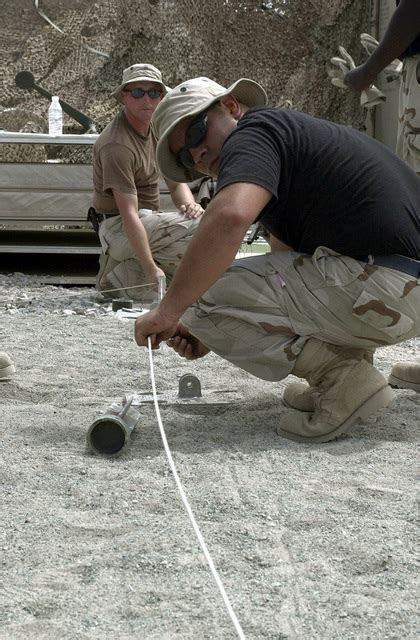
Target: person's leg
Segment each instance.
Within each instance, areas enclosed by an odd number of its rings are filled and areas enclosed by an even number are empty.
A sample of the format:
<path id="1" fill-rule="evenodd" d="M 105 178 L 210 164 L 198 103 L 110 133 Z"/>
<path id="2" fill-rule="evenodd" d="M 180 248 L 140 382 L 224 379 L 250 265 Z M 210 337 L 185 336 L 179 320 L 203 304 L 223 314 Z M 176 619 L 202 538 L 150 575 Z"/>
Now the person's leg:
<path id="1" fill-rule="evenodd" d="M 360 418 L 365 418 L 388 404 L 392 396 L 385 379 L 366 359 L 366 352 L 379 345 L 394 344 L 420 333 L 418 310 L 420 302 L 420 289 L 413 278 L 402 273 L 361 263 L 346 257 L 332 257 L 328 250 L 320 248 L 313 257 L 285 252 L 244 260 L 254 261 L 251 272 L 235 265 L 228 270 L 183 317 L 183 321 L 194 336 L 206 346 L 231 362 L 263 379 L 280 380 L 290 373 L 306 378 L 316 390 L 313 415 L 307 423 L 299 411 L 280 427 L 280 432 L 288 437 L 308 441 L 328 441 L 345 432 Z"/>
<path id="2" fill-rule="evenodd" d="M 311 441 L 325 441 L 343 433 L 360 417 L 365 417 L 391 400 L 391 393 L 385 388 L 386 380 L 372 366 L 372 351 L 366 352 L 367 340 L 373 345 L 393 344 L 418 334 L 420 330 L 418 312 L 420 301 L 420 289 L 414 277 L 396 271 L 359 263 L 349 258 L 330 258 L 320 249 L 312 258 L 306 257 L 301 261 L 302 278 L 310 287 L 310 292 L 300 289 L 300 296 L 294 291 L 293 299 L 308 307 L 315 323 L 322 328 L 313 334 L 326 343 L 326 349 L 319 348 L 306 359 L 307 366 L 301 363 L 310 350 L 310 340 L 307 344 L 293 373 L 306 378 L 310 383 L 310 387 L 296 383 L 284 393 L 286 404 L 302 411 L 315 412 L 313 416 L 303 416 L 296 413 L 285 417 L 279 432 L 295 433 L 297 439 Z M 343 329 L 345 341 L 353 351 L 342 352 L 339 360 L 327 350 L 343 344 Z M 328 363 L 323 376 L 316 370 L 316 360 Z M 333 396 L 337 395 L 337 405 L 331 404 Z M 330 416 L 330 421 L 326 420 L 326 411 Z M 347 363 L 340 362 L 342 355 Z M 311 308 L 312 301 L 317 303 Z M 340 414 L 344 406 L 345 412 Z"/>
<path id="3" fill-rule="evenodd" d="M 307 379 L 310 386 L 306 396 L 307 406 L 302 409 L 317 412 L 309 416 L 301 411 L 290 412 L 282 419 L 277 433 L 290 439 L 307 442 L 326 442 L 345 432 L 360 418 L 365 418 L 386 406 L 394 396 L 384 377 L 365 359 L 366 349 L 332 345 L 313 338 L 299 337 L 294 333 L 284 298 L 285 287 L 272 288 L 266 277 L 238 267 L 229 269 L 202 297 L 195 306 L 185 313 L 182 320 L 192 334 L 210 349 L 232 363 L 260 378 L 268 380 L 280 380 L 290 373 Z"/>
<path id="4" fill-rule="evenodd" d="M 306 379 L 310 385 L 312 402 L 314 406 L 313 413 L 307 413 L 300 411 L 292 411 L 283 417 L 277 431 L 280 435 L 301 442 L 321 443 L 330 441 L 345 433 L 360 419 L 365 419 L 386 407 L 395 396 L 383 375 L 364 358 L 365 352 L 361 349 L 338 347 L 313 338 L 307 341 L 295 364 L 293 374 Z"/>
<path id="5" fill-rule="evenodd" d="M 278 432 L 301 441 L 323 442 L 334 438 L 347 430 L 360 418 L 364 418 L 385 406 L 392 398 L 392 392 L 386 388 L 385 378 L 371 366 L 372 354 L 361 348 L 367 346 L 367 340 L 373 345 L 393 344 L 418 334 L 420 330 L 418 312 L 420 301 L 420 289 L 415 278 L 404 273 L 362 264 L 347 258 L 331 258 L 319 249 L 312 258 L 305 257 L 300 264 L 303 281 L 310 284 L 309 298 L 306 292 L 301 290 L 299 298 L 301 305 L 307 303 L 314 321 L 322 330 L 313 333 L 321 342 L 310 340 L 306 344 L 293 373 L 308 380 L 310 387 L 295 384 L 285 395 L 286 403 L 301 410 L 285 416 Z M 342 349 L 343 331 L 349 349 Z M 313 415 L 301 414 L 302 409 L 309 412 L 314 411 Z M 311 309 L 311 302 L 316 300 L 316 305 Z M 338 346 L 342 350 L 335 353 Z"/>
<path id="6" fill-rule="evenodd" d="M 265 257 L 256 258 L 246 258 L 235 262 L 207 292 L 191 307 L 183 315 L 182 322 L 193 335 L 210 350 L 237 366 L 260 378 L 273 381 L 282 379 L 292 372 L 295 361 L 307 338 L 297 336 L 292 327 L 283 298 L 283 288 L 278 275 L 266 262 Z M 238 265 L 247 265 L 248 269 Z M 278 282 L 273 283 L 273 276 Z"/>
<path id="7" fill-rule="evenodd" d="M 134 259 L 134 255 L 123 228 L 121 216 L 117 216 L 106 219 L 100 224 L 99 231 L 99 237 L 102 249 L 102 253 L 99 259 L 99 268 L 96 280 L 96 288 L 110 297 L 120 297 L 124 296 L 121 286 L 127 286 L 127 282 L 121 283 L 119 277 L 112 279 L 112 274 L 116 267 L 126 260 Z"/>
<path id="8" fill-rule="evenodd" d="M 110 295 L 114 297 L 121 296 L 138 301 L 149 302 L 156 298 L 156 286 L 148 287 L 144 273 L 124 231 L 123 225 L 120 216 L 107 219 L 101 223 L 99 232 L 103 253 L 100 259 L 100 268 L 97 278 L 97 288 L 102 291 L 115 290 Z M 155 262 L 162 268 L 169 282 L 173 275 L 200 220 L 188 220 L 176 212 L 154 212 L 141 217 Z"/>
<path id="9" fill-rule="evenodd" d="M 419 176 L 420 174 L 420 76 L 420 54 L 405 58 L 400 82 L 399 105 L 399 113 L 397 137 L 396 151 L 397 155 L 409 165 Z"/>
<path id="10" fill-rule="evenodd" d="M 13 362 L 9 356 L 6 352 L 0 351 L 0 379 L 1 381 L 9 379 L 15 372 L 15 368 Z"/>
<path id="11" fill-rule="evenodd" d="M 295 382 L 288 385 L 285 390 L 283 396 L 282 401 L 285 406 L 305 412 L 315 412 L 316 403 L 316 397 L 318 389 L 307 384 L 298 382 Z M 399 362 L 394 364 L 388 379 L 388 383 L 392 388 L 403 389 L 410 389 L 420 393 L 420 362 Z M 372 352 L 365 352 L 365 358 L 373 364 Z"/>
<path id="12" fill-rule="evenodd" d="M 316 399 L 319 394 L 318 388 L 305 383 L 297 382 L 291 382 L 286 388 L 283 394 L 282 401 L 286 407 L 295 409 L 299 411 L 308 412 L 314 412 L 316 407 Z M 364 359 L 368 362 L 373 365 L 374 349 L 364 351 Z"/>
<path id="13" fill-rule="evenodd" d="M 99 268 L 96 277 L 95 287 L 99 291 L 106 297 L 110 297 L 110 298 L 119 296 L 119 292 L 114 292 L 115 286 L 108 278 L 108 274 L 114 270 L 116 266 L 121 263 L 116 261 L 107 253 L 102 253 L 99 257 Z"/>
<path id="14" fill-rule="evenodd" d="M 162 268 L 169 282 L 174 274 L 201 219 L 187 219 L 177 212 L 155 212 L 142 218 L 142 222 L 145 228 L 154 260 Z"/>
<path id="15" fill-rule="evenodd" d="M 157 285 L 155 284 L 146 282 L 146 278 L 143 270 L 139 262 L 136 258 L 131 258 L 114 264 L 116 265 L 107 273 L 105 282 L 108 282 L 108 287 L 111 291 L 110 295 L 114 298 L 118 297 L 148 304 L 154 302 L 157 298 Z"/>

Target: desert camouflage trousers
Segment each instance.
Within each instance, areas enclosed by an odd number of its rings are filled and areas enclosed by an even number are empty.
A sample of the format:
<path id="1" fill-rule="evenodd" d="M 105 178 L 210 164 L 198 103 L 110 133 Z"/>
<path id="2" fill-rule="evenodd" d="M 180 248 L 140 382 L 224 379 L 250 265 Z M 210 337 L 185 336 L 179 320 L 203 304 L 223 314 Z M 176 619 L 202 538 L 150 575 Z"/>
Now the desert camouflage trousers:
<path id="1" fill-rule="evenodd" d="M 157 286 L 151 287 L 127 288 L 146 284 L 144 273 L 124 231 L 121 216 L 118 215 L 105 220 L 100 224 L 99 235 L 103 252 L 100 258 L 100 265 L 96 283 L 97 289 L 101 291 L 116 289 L 108 295 L 113 298 L 122 297 L 147 302 L 155 300 L 157 292 Z M 155 261 L 165 273 L 168 282 L 171 280 L 199 223 L 199 219 L 189 220 L 177 212 L 151 212 L 140 216 L 147 235 L 152 254 Z"/>
<path id="2" fill-rule="evenodd" d="M 420 175 L 420 54 L 408 57 L 404 60 L 399 97 L 399 114 L 397 138 L 396 151 L 397 155 L 402 159 Z"/>
<path id="3" fill-rule="evenodd" d="M 220 279 L 183 315 L 182 321 L 194 335 L 210 349 L 228 361 L 262 379 L 273 381 L 281 380 L 293 371 L 295 362 L 309 337 L 335 345 L 369 349 L 397 343 L 420 334 L 420 280 L 398 271 L 361 262 L 349 257 L 342 256 L 320 246 L 313 255 L 290 252 L 279 252 L 236 260 Z"/>

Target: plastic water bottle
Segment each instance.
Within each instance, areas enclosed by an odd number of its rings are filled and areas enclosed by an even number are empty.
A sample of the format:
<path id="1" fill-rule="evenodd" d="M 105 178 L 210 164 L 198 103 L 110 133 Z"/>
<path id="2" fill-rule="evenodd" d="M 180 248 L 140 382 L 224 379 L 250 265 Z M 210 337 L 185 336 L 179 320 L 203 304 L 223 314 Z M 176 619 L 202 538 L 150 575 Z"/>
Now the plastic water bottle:
<path id="1" fill-rule="evenodd" d="M 61 106 L 59 102 L 59 96 L 52 96 L 52 100 L 48 111 L 48 115 L 49 135 L 63 135 L 63 114 Z"/>

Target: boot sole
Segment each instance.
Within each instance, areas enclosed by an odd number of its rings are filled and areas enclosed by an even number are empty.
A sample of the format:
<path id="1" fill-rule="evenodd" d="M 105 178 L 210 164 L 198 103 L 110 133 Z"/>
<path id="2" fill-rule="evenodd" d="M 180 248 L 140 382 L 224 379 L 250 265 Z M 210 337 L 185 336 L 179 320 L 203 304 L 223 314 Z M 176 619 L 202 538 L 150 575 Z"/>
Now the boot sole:
<path id="1" fill-rule="evenodd" d="M 305 443 L 325 443 L 336 439 L 347 432 L 355 423 L 366 420 L 374 414 L 386 408 L 395 397 L 395 393 L 387 386 L 381 389 L 372 396 L 364 403 L 345 421 L 337 428 L 328 433 L 316 436 L 304 436 L 286 431 L 282 430 L 279 426 L 276 433 L 286 438 L 298 442 Z"/>
<path id="2" fill-rule="evenodd" d="M 410 389 L 420 393 L 420 383 L 411 382 L 406 380 L 400 379 L 394 375 L 390 375 L 388 379 L 388 383 L 392 388 L 405 389 Z"/>

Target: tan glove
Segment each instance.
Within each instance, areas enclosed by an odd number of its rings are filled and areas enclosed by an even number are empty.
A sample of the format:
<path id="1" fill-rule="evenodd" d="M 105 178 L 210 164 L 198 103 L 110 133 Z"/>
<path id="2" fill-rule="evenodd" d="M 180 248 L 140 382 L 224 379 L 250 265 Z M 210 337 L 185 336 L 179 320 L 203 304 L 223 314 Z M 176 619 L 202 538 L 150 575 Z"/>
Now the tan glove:
<path id="1" fill-rule="evenodd" d="M 339 52 L 342 57 L 332 57 L 330 60 L 332 68 L 326 69 L 333 85 L 347 90 L 348 88 L 344 81 L 344 77 L 348 72 L 356 67 L 355 63 L 353 59 L 344 47 L 339 46 Z M 365 108 L 370 108 L 385 101 L 386 97 L 373 83 L 369 88 L 361 92 L 360 101 L 361 106 Z"/>
<path id="2" fill-rule="evenodd" d="M 373 53 L 379 44 L 379 42 L 371 35 L 363 32 L 360 36 L 360 41 L 369 56 Z M 402 72 L 403 64 L 401 60 L 395 59 L 383 70 L 385 74 L 393 79 L 400 76 Z"/>

